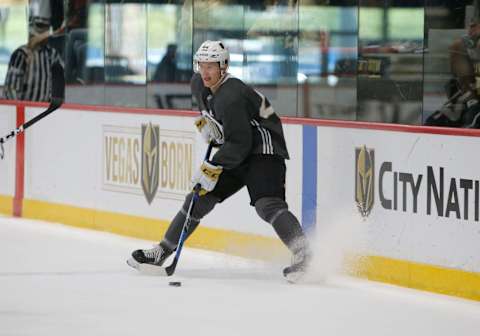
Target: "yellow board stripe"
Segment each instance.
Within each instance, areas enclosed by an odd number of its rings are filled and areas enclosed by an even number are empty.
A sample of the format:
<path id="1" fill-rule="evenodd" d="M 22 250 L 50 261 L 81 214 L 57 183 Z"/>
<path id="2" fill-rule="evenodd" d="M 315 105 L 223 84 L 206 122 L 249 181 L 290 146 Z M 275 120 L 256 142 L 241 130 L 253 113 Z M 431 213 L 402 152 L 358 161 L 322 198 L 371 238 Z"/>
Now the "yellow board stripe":
<path id="1" fill-rule="evenodd" d="M 0 213 L 7 215 L 12 215 L 13 213 L 13 196 L 0 195 Z"/>
<path id="2" fill-rule="evenodd" d="M 366 256 L 356 260 L 352 268 L 351 274 L 372 280 L 390 283 L 396 285 L 480 301 L 480 274 L 407 261 L 377 256 Z M 105 231 L 132 237 L 155 241 L 159 241 L 163 236 L 169 222 L 136 216 L 87 209 L 71 206 L 32 200 L 24 200 L 23 209 L 24 217 L 62 223 L 74 226 Z M 258 258 L 268 260 L 284 258 L 288 257 L 288 252 L 278 239 L 231 231 L 204 227 L 200 226 L 192 237 L 187 241 L 187 246 L 229 253 L 235 255 Z M 0 201 L 2 205 L 5 196 Z"/>
<path id="3" fill-rule="evenodd" d="M 356 265 L 354 274 L 358 276 L 365 277 L 371 280 L 385 282 L 406 287 L 465 298 L 480 301 L 480 273 L 468 272 L 462 270 L 446 268 L 438 266 L 395 259 L 378 256 L 369 256 L 364 258 Z"/>
<path id="4" fill-rule="evenodd" d="M 168 221 L 147 218 L 110 212 L 87 209 L 68 205 L 56 204 L 34 200 L 24 200 L 23 207 L 23 217 L 61 223 L 78 227 L 110 232 L 131 237 L 155 241 L 159 241 L 163 236 L 168 226 Z M 200 226 L 186 243 L 187 246 L 223 252 L 235 255 L 263 259 L 285 258 L 289 253 L 278 239 L 220 229 L 207 228 Z"/>

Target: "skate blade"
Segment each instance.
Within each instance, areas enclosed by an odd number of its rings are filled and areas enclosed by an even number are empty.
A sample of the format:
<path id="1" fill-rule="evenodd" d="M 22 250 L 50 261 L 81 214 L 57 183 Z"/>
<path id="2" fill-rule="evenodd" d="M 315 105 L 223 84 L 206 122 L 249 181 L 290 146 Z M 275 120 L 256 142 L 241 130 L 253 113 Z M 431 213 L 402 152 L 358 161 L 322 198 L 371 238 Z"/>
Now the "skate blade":
<path id="1" fill-rule="evenodd" d="M 148 275 L 164 276 L 168 276 L 168 275 L 165 268 L 160 266 L 150 265 L 152 264 L 138 263 L 135 259 L 131 258 L 127 260 L 127 264 L 133 268 L 137 269 L 140 273 Z"/>

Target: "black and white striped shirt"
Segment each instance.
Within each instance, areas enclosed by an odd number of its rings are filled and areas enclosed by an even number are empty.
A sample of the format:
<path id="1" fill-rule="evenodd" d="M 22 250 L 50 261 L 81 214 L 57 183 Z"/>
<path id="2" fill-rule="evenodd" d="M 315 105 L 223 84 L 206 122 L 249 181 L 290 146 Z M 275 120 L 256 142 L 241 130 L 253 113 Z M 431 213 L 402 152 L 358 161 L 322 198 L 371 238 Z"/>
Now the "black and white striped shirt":
<path id="1" fill-rule="evenodd" d="M 49 101 L 51 96 L 52 74 L 51 68 L 54 63 L 59 62 L 63 67 L 63 62 L 58 52 L 53 48 L 47 45 L 43 45 L 32 50 L 25 46 L 20 47 L 14 51 L 10 59 L 4 86 L 4 95 L 6 99 L 17 100 L 40 101 Z"/>

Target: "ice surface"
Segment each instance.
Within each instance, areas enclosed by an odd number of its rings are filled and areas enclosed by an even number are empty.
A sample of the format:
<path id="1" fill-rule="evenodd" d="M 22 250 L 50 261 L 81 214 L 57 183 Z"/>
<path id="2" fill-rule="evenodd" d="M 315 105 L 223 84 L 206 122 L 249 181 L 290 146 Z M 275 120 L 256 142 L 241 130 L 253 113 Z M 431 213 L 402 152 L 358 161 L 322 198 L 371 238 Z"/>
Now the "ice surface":
<path id="1" fill-rule="evenodd" d="M 0 253 L 2 264 L 0 271 L 0 335 L 47 335 L 51 336 L 82 335 L 207 335 L 212 336 L 249 335 L 327 335 L 332 336 L 373 335 L 458 336 L 480 334 L 480 303 L 340 276 L 329 277 L 324 281 L 293 285 L 286 283 L 281 276 L 282 265 L 256 261 L 188 248 L 184 249 L 175 276 L 167 278 L 142 275 L 127 266 L 125 261 L 133 249 L 149 247 L 152 243 L 89 230 L 78 229 L 52 223 L 0 217 Z M 168 286 L 169 281 L 182 281 L 182 287 Z"/>

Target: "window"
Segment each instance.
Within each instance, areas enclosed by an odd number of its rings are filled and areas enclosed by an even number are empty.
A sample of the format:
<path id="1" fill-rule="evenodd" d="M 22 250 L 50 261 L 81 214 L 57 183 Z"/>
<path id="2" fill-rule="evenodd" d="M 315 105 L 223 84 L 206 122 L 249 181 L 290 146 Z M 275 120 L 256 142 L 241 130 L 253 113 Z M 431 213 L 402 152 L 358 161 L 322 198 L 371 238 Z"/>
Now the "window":
<path id="1" fill-rule="evenodd" d="M 192 109 L 192 102 L 189 83 L 192 73 L 192 55 L 205 39 L 223 40 L 230 52 L 230 73 L 264 92 L 279 115 L 316 118 L 367 121 L 419 125 L 430 122 L 442 112 L 455 124 L 464 119 L 466 102 L 457 100 L 468 92 L 477 99 L 480 85 L 477 44 L 480 34 L 480 18 L 477 1 L 398 0 L 205 0 L 151 0 L 147 1 L 93 0 L 31 0 L 29 8 L 24 1 L 10 0 L 0 4 L 0 86 L 4 83 L 10 57 L 16 48 L 28 42 L 28 14 L 46 10 L 42 3 L 53 1 L 49 17 L 52 35 L 47 42 L 62 54 L 65 61 L 67 102 L 86 104 L 169 109 Z M 64 21 L 65 30 L 57 30 Z"/>

